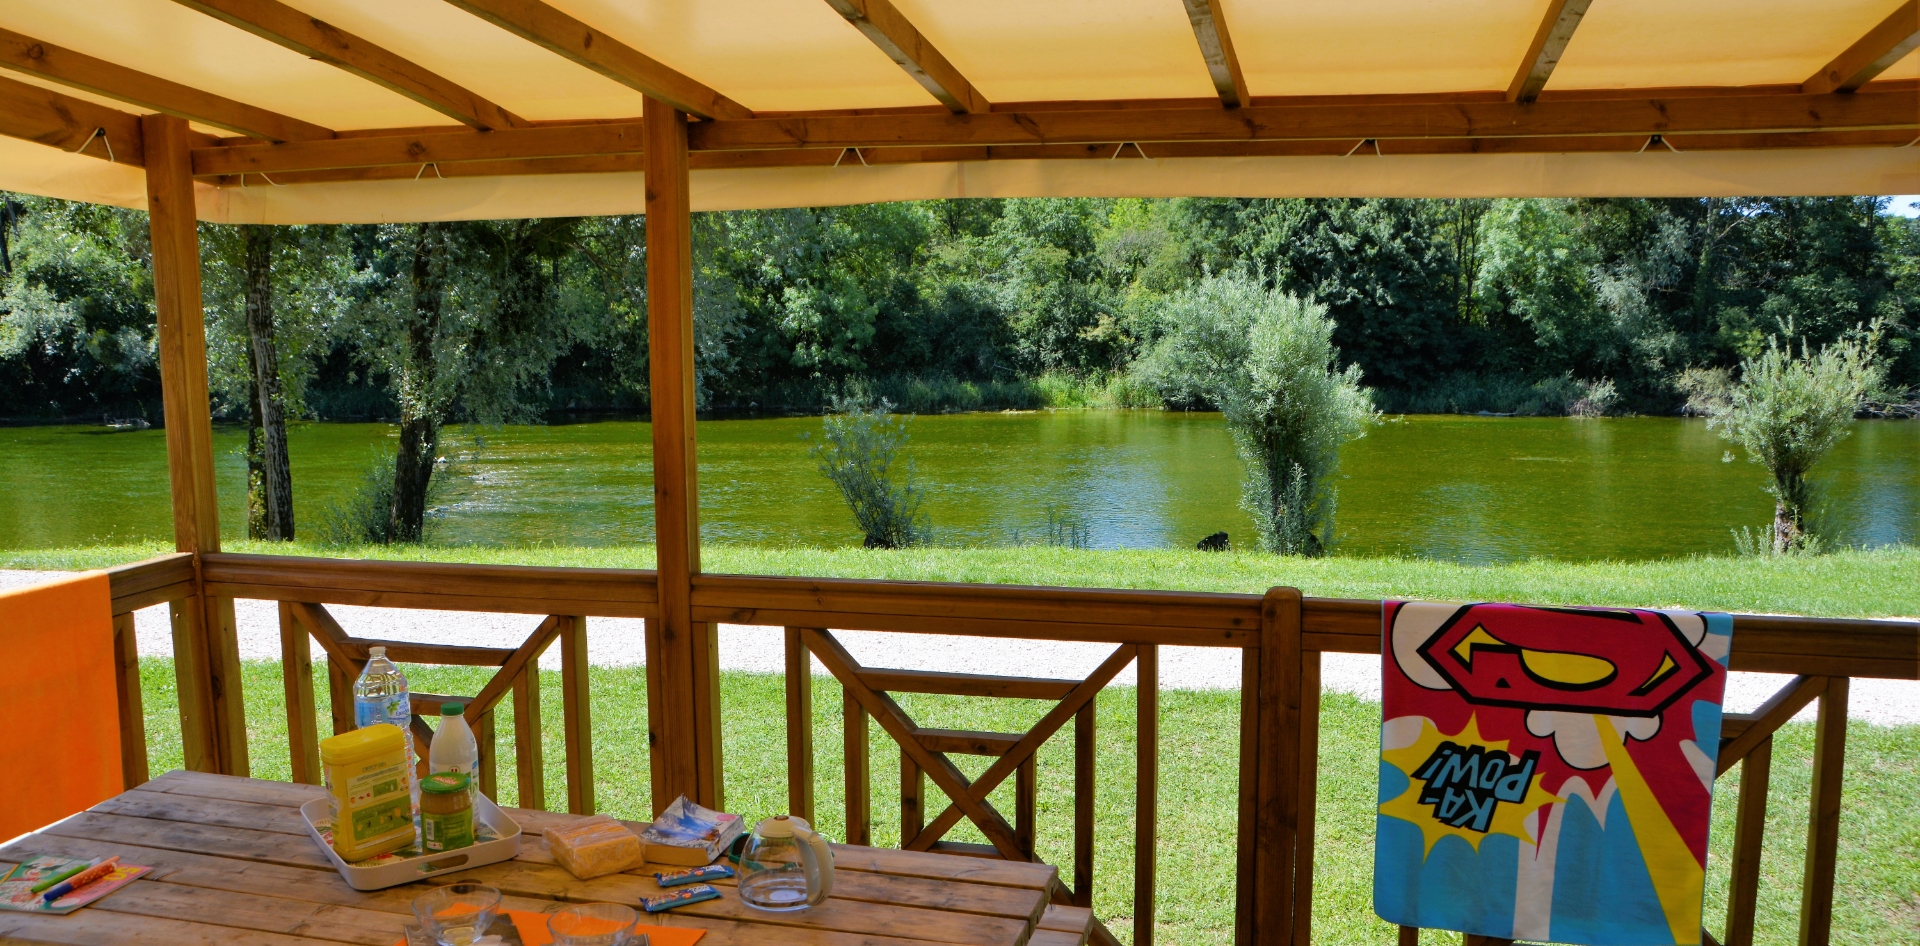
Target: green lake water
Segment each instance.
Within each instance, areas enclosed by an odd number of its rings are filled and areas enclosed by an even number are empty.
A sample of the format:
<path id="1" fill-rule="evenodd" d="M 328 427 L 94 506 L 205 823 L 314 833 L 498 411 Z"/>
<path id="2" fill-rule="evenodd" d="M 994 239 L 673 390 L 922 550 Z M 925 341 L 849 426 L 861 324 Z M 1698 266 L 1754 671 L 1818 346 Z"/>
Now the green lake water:
<path id="1" fill-rule="evenodd" d="M 1772 508 L 1759 467 L 1737 458 L 1699 421 L 1664 418 L 1577 419 L 1418 416 L 1389 420 L 1345 448 L 1339 488 L 1338 554 L 1394 554 L 1483 563 L 1529 559 L 1638 559 L 1732 551 L 1731 527 L 1768 523 Z M 1218 414 L 1125 411 L 929 415 L 912 420 L 911 455 L 942 541 L 979 545 L 1038 539 L 1050 508 L 1085 521 L 1094 547 L 1187 547 L 1209 533 L 1226 529 L 1237 546 L 1252 540 L 1251 520 L 1238 508 L 1240 467 Z M 463 429 L 457 433 L 465 451 L 429 532 L 437 543 L 607 545 L 649 542 L 652 524 L 649 428 L 643 421 L 609 421 Z M 0 548 L 37 548 L 167 537 L 170 531 L 163 432 L 67 426 L 0 428 Z M 856 544 L 860 538 L 840 498 L 809 460 L 801 433 L 820 429 L 817 417 L 700 422 L 701 535 L 711 543 L 826 546 Z M 1841 544 L 1871 546 L 1920 540 L 1920 422 L 1861 421 L 1820 470 L 1830 534 Z M 297 519 L 311 524 L 320 505 L 345 492 L 392 428 L 375 424 L 300 424 L 290 431 Z M 216 458 L 225 527 L 236 536 L 243 523 L 241 430 L 216 429 Z"/>

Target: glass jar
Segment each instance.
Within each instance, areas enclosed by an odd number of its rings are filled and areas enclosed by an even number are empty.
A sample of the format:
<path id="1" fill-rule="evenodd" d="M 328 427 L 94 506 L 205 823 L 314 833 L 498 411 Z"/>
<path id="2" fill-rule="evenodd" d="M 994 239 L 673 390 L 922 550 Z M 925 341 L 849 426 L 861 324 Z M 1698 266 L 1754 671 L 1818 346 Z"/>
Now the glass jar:
<path id="1" fill-rule="evenodd" d="M 474 843 L 474 809 L 471 792 L 471 781 L 468 775 L 455 772 L 434 773 L 421 781 L 421 830 L 422 850 L 427 853 L 437 853 L 470 846 Z"/>

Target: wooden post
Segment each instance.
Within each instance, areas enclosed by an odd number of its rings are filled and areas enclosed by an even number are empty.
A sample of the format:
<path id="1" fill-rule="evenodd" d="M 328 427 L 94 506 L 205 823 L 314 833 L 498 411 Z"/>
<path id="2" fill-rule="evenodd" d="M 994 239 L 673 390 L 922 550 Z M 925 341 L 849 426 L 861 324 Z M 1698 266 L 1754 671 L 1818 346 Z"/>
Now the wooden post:
<path id="1" fill-rule="evenodd" d="M 1725 931 L 1725 946 L 1753 946 L 1770 779 L 1771 737 L 1754 746 L 1741 761 L 1741 776 L 1732 859 L 1728 915 Z"/>
<path id="2" fill-rule="evenodd" d="M 585 616 L 569 617 L 561 630 L 563 714 L 565 736 L 568 812 L 586 816 L 595 812 L 593 773 L 588 653 Z"/>
<path id="3" fill-rule="evenodd" d="M 1250 747 L 1243 737 L 1242 810 L 1251 817 L 1241 825 L 1243 858 L 1251 862 L 1251 878 L 1242 874 L 1242 902 L 1251 904 L 1250 943 L 1291 943 L 1295 928 L 1294 911 L 1301 908 L 1296 880 L 1296 833 L 1300 817 L 1299 790 L 1301 779 L 1303 655 L 1301 645 L 1302 596 L 1296 588 L 1272 588 L 1263 598 L 1261 643 L 1258 651 L 1247 655 L 1257 660 L 1258 687 L 1253 711 L 1258 717 L 1257 736 Z M 1245 755 L 1250 749 L 1254 759 L 1253 784 L 1249 786 Z M 1251 787 L 1254 798 L 1244 797 Z M 1250 698 L 1243 692 L 1243 704 Z"/>
<path id="4" fill-rule="evenodd" d="M 1074 807 L 1075 811 L 1073 905 L 1091 908 L 1094 866 L 1095 768 L 1095 701 L 1089 701 L 1075 716 L 1075 738 Z"/>
<path id="5" fill-rule="evenodd" d="M 1159 711 L 1158 692 L 1158 644 L 1139 645 L 1136 661 L 1137 719 L 1135 876 L 1133 946 L 1153 946 L 1156 921 L 1155 896 L 1156 881 Z"/>
<path id="6" fill-rule="evenodd" d="M 788 794 L 789 813 L 814 825 L 814 756 L 812 723 L 813 711 L 811 661 L 800 628 L 785 628 L 785 675 Z"/>
<path id="7" fill-rule="evenodd" d="M 518 791 L 518 808 L 545 810 L 543 745 L 540 706 L 538 653 L 514 679 L 512 688 L 515 714 L 516 772 Z"/>
<path id="8" fill-rule="evenodd" d="M 924 796 L 924 772 L 904 748 L 901 752 L 900 768 L 901 772 L 900 789 L 901 816 L 900 835 L 902 848 L 925 827 Z"/>
<path id="9" fill-rule="evenodd" d="M 1018 849 L 1029 861 L 1036 860 L 1037 839 L 1037 803 L 1038 785 L 1036 756 L 1029 756 L 1017 767 L 1015 779 L 1015 838 Z M 918 834 L 922 826 L 916 822 L 914 834 Z M 910 837 L 903 832 L 903 838 Z"/>
<path id="10" fill-rule="evenodd" d="M 148 781 L 149 773 L 135 618 L 133 612 L 113 616 L 113 640 L 123 785 L 130 790 Z"/>
<path id="11" fill-rule="evenodd" d="M 1294 841 L 1295 859 L 1294 872 L 1295 910 L 1292 942 L 1304 946 L 1311 943 L 1311 930 L 1315 823 L 1317 811 L 1317 761 L 1322 659 L 1320 651 L 1302 651 L 1299 681 L 1300 707 L 1297 798 L 1298 809 Z"/>
<path id="12" fill-rule="evenodd" d="M 293 782 L 315 785 L 321 784 L 317 745 L 317 725 L 312 680 L 310 635 L 296 620 L 291 603 L 278 603 L 282 655 L 283 685 L 287 711 L 291 777 Z"/>
<path id="13" fill-rule="evenodd" d="M 1799 942 L 1802 946 L 1825 946 L 1830 942 L 1841 803 L 1850 678 L 1829 677 L 1820 700 L 1813 761 L 1808 838 L 1802 890 Z"/>
<path id="14" fill-rule="evenodd" d="M 1242 648 L 1242 679 L 1240 695 L 1240 737 L 1238 749 L 1238 788 L 1235 931 L 1234 946 L 1249 946 L 1253 945 L 1254 845 L 1257 834 L 1255 805 L 1258 793 L 1258 766 L 1260 739 L 1258 709 L 1261 684 L 1259 647 Z"/>
<path id="15" fill-rule="evenodd" d="M 475 734 L 479 757 L 478 762 L 479 790 L 491 800 L 498 802 L 497 779 L 497 742 L 495 724 L 495 715 L 491 709 L 483 714 L 472 728 Z"/>
<path id="16" fill-rule="evenodd" d="M 218 507 L 215 487 L 196 212 L 187 121 L 172 116 L 155 114 L 142 117 L 159 366 L 161 373 L 176 549 L 196 554 L 220 550 Z M 184 746 L 188 768 L 243 776 L 248 774 L 246 733 L 232 601 L 202 596 L 196 558 L 195 595 L 175 605 L 176 638 L 188 645 L 184 653 L 189 665 L 179 681 Z"/>
<path id="17" fill-rule="evenodd" d="M 845 844 L 867 846 L 871 844 L 871 817 L 868 718 L 865 710 L 854 696 L 843 687 L 844 720 L 843 724 L 845 775 L 846 832 Z"/>
<path id="18" fill-rule="evenodd" d="M 357 728 L 354 706 L 353 688 L 358 672 L 355 668 L 345 667 L 330 657 L 327 663 L 331 721 L 334 735 L 350 732 Z"/>
<path id="19" fill-rule="evenodd" d="M 716 640 L 711 626 L 692 621 L 691 581 L 700 570 L 694 388 L 692 264 L 687 115 L 650 96 L 644 102 L 649 353 L 658 589 L 661 615 L 648 634 L 649 696 L 652 752 L 654 756 L 653 802 L 656 814 L 681 793 L 715 810 L 723 808 Z"/>

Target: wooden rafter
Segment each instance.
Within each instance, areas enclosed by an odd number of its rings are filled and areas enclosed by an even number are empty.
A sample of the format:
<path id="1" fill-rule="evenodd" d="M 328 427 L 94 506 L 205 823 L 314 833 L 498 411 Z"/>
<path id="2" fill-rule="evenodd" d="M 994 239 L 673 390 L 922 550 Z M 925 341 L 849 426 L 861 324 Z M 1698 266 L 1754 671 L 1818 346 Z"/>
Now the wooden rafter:
<path id="1" fill-rule="evenodd" d="M 144 166 L 142 124 L 136 116 L 58 92 L 0 77 L 0 134 L 134 166 Z"/>
<path id="2" fill-rule="evenodd" d="M 0 68 L 13 70 L 117 100 L 251 137 L 271 141 L 313 140 L 333 138 L 333 131 L 323 127 L 193 88 L 0 28 Z"/>
<path id="3" fill-rule="evenodd" d="M 1345 154 L 1356 139 L 1375 138 L 1385 154 L 1639 150 L 1651 133 L 1661 133 L 1679 149 L 1866 146 L 1907 143 L 1920 122 L 1919 94 L 1903 91 L 1834 96 L 1769 96 L 1519 104 L 1380 105 L 1243 108 L 1230 115 L 1216 108 L 1008 113 L 955 117 L 930 114 L 767 119 L 691 125 L 694 169 L 1033 158 L 1112 158 Z M 554 125 L 506 131 L 381 134 L 277 145 L 229 144 L 195 149 L 193 170 L 201 177 L 232 175 L 282 174 L 389 168 L 396 173 L 346 175 L 344 179 L 414 176 L 426 165 L 437 166 L 428 174 L 549 173 L 631 170 L 645 149 L 643 128 L 635 122 Z"/>
<path id="4" fill-rule="evenodd" d="M 447 0 L 455 6 L 628 87 L 669 104 L 682 111 L 708 119 L 740 119 L 752 116 L 750 110 L 716 91 L 540 0 Z"/>
<path id="5" fill-rule="evenodd" d="M 333 65 L 405 96 L 469 126 L 485 131 L 526 126 L 527 122 L 493 102 L 390 51 L 275 0 L 175 0 L 180 3 L 314 59 Z"/>
<path id="6" fill-rule="evenodd" d="M 990 111 L 991 105 L 942 54 L 913 25 L 889 0 L 826 0 L 830 5 L 944 105 L 955 114 L 982 113 Z"/>
<path id="7" fill-rule="evenodd" d="M 1223 104 L 1231 108 L 1251 104 L 1251 98 L 1227 28 L 1220 0 L 1184 0 L 1186 10 L 1212 81 Z"/>
<path id="8" fill-rule="evenodd" d="M 915 115 L 807 117 L 704 123 L 690 130 L 695 151 L 912 146 L 1342 139 L 1350 144 L 1363 139 L 1493 138 L 1563 136 L 1805 131 L 1920 127 L 1920 101 L 1913 92 L 1866 93 L 1850 95 L 1782 95 L 1521 103 L 1494 102 L 1441 105 L 1362 104 L 1273 107 L 1248 105 L 1230 113 L 1214 109 L 1025 112 L 964 116 Z"/>
<path id="9" fill-rule="evenodd" d="M 1506 95 L 1506 101 L 1524 103 L 1534 101 L 1545 86 L 1592 0 L 1549 0 L 1546 11 L 1518 71 L 1509 86 Z"/>
<path id="10" fill-rule="evenodd" d="M 1802 84 L 1802 92 L 1813 94 L 1854 92 L 1920 46 L 1920 0 L 1907 0 L 1899 8 Z"/>

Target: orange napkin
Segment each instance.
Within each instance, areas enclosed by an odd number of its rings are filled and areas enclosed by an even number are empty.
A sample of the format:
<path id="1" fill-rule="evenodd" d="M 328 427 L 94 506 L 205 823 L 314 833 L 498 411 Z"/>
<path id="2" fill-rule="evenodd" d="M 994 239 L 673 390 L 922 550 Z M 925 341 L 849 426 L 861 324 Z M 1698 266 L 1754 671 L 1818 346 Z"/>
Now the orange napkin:
<path id="1" fill-rule="evenodd" d="M 10 723 L 0 734 L 0 839 L 12 838 L 84 810 L 123 791 L 123 780 L 109 580 L 102 571 L 0 593 L 0 665 L 12 670 L 0 691 L 0 717 Z"/>
<path id="2" fill-rule="evenodd" d="M 547 925 L 549 913 L 513 910 L 501 911 L 512 920 L 526 946 L 551 946 L 553 939 Z M 693 946 L 704 936 L 705 930 L 693 928 L 674 928 L 638 924 L 633 929 L 635 933 L 647 935 L 651 946 Z M 404 938 L 396 946 L 407 946 Z"/>

